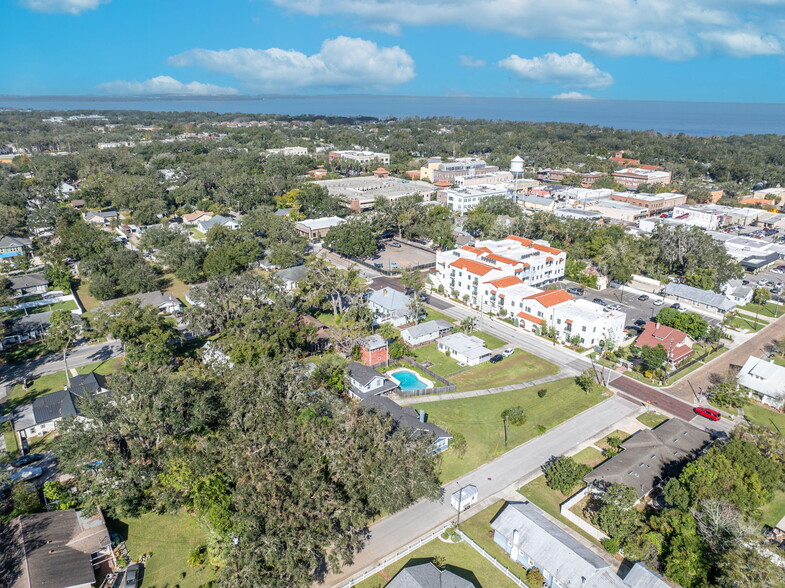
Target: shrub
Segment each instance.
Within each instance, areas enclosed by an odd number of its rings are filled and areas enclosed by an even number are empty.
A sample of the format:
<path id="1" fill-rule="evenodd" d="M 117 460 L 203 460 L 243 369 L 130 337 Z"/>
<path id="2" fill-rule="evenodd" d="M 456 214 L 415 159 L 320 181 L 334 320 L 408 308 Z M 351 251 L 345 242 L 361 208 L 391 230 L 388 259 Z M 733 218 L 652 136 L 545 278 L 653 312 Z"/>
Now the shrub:
<path id="1" fill-rule="evenodd" d="M 526 571 L 526 583 L 533 588 L 541 588 L 544 582 L 544 577 L 538 568 L 534 567 Z"/>
<path id="2" fill-rule="evenodd" d="M 199 567 L 204 566 L 207 562 L 208 557 L 207 552 L 207 545 L 198 545 L 189 553 L 187 561 L 188 565 L 192 567 Z"/>
<path id="3" fill-rule="evenodd" d="M 446 568 L 447 564 L 446 559 L 442 556 L 435 556 L 432 560 L 433 565 L 442 570 Z"/>
<path id="4" fill-rule="evenodd" d="M 552 489 L 560 491 L 563 495 L 568 495 L 576 485 L 581 484 L 583 477 L 592 469 L 588 465 L 577 463 L 572 457 L 560 456 L 549 461 L 544 467 L 544 473 L 547 486 Z"/>
<path id="5" fill-rule="evenodd" d="M 467 442 L 465 437 L 461 432 L 452 433 L 452 438 L 450 442 L 449 447 L 455 452 L 457 456 L 461 458 L 465 455 L 467 447 Z"/>
<path id="6" fill-rule="evenodd" d="M 547 394 L 548 390 L 544 388 L 537 391 L 537 394 L 539 398 L 544 398 Z"/>
<path id="7" fill-rule="evenodd" d="M 515 426 L 520 426 L 526 423 L 527 418 L 526 414 L 521 406 L 514 406 L 504 410 L 501 414 L 502 419 L 507 419 L 509 423 Z"/>
<path id="8" fill-rule="evenodd" d="M 538 427 L 537 428 L 538 434 L 542 435 L 543 434 L 547 431 L 547 426 L 540 424 L 536 426 Z"/>
<path id="9" fill-rule="evenodd" d="M 616 436 L 609 436 L 606 440 L 608 445 L 613 448 L 618 448 L 622 443 L 622 439 Z"/>
<path id="10" fill-rule="evenodd" d="M 603 546 L 609 553 L 614 554 L 618 553 L 620 547 L 620 543 L 618 538 L 610 538 L 610 537 L 602 540 L 601 542 Z"/>

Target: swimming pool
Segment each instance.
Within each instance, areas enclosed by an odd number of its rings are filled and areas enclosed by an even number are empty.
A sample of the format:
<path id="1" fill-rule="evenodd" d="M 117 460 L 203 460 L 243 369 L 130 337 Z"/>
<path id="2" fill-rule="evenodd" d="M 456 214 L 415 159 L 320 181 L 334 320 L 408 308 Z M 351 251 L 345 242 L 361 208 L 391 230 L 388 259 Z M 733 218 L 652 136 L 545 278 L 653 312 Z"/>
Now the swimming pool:
<path id="1" fill-rule="evenodd" d="M 424 378 L 412 370 L 404 369 L 398 369 L 388 372 L 387 375 L 397 383 L 402 391 L 407 391 L 420 390 L 434 387 L 432 382 Z"/>

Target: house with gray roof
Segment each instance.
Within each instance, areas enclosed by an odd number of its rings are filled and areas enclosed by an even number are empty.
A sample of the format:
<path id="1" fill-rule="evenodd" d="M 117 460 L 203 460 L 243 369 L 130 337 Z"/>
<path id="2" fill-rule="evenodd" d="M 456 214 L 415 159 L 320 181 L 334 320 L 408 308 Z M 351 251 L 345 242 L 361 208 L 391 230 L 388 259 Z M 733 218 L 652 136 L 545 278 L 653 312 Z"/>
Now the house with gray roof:
<path id="1" fill-rule="evenodd" d="M 640 562 L 636 562 L 630 569 L 624 577 L 624 583 L 634 588 L 670 588 L 669 584 L 665 582 L 662 576 L 656 573 Z"/>
<path id="2" fill-rule="evenodd" d="M 5 320 L 6 332 L 0 345 L 1 350 L 7 344 L 21 343 L 38 338 L 51 326 L 51 319 L 52 311 L 36 313 L 8 320 Z"/>
<path id="3" fill-rule="evenodd" d="M 732 279 L 725 283 L 722 288 L 724 293 L 727 297 L 738 305 L 744 305 L 750 303 L 754 294 L 754 287 L 748 284 L 748 285 L 743 284 L 741 279 Z"/>
<path id="4" fill-rule="evenodd" d="M 42 293 L 46 292 L 50 282 L 44 277 L 43 273 L 38 273 L 9 276 L 9 289 L 13 292 L 13 296 L 25 296 L 31 294 Z"/>
<path id="5" fill-rule="evenodd" d="M 452 436 L 436 425 L 427 421 L 424 411 L 419 412 L 409 406 L 400 406 L 389 397 L 378 395 L 368 395 L 362 399 L 360 406 L 368 410 L 376 411 L 390 416 L 400 427 L 412 430 L 422 434 L 432 435 L 434 437 L 433 454 L 439 453 L 447 449 Z"/>
<path id="6" fill-rule="evenodd" d="M 420 345 L 431 342 L 449 333 L 454 326 L 446 320 L 438 319 L 417 324 L 401 330 L 401 337 L 405 343 L 414 346 Z"/>
<path id="7" fill-rule="evenodd" d="M 100 225 L 103 226 L 107 226 L 114 220 L 119 218 L 119 214 L 115 211 L 111 211 L 97 212 L 88 212 L 84 215 L 84 219 L 87 223 Z"/>
<path id="8" fill-rule="evenodd" d="M 29 239 L 21 237 L 5 236 L 0 236 L 0 258 L 7 258 L 21 255 L 32 248 L 32 241 Z"/>
<path id="9" fill-rule="evenodd" d="M 105 308 L 110 308 L 119 302 L 125 300 L 138 300 L 141 307 L 152 306 L 158 308 L 160 312 L 167 314 L 173 314 L 181 310 L 181 304 L 179 300 L 172 295 L 161 291 L 154 291 L 152 292 L 142 293 L 124 297 L 108 300 L 101 302 L 101 306 Z"/>
<path id="10" fill-rule="evenodd" d="M 478 337 L 458 332 L 437 339 L 437 350 L 456 360 L 459 364 L 471 366 L 477 365 L 491 358 L 492 352 L 485 347 L 485 342 Z"/>
<path id="11" fill-rule="evenodd" d="M 763 403 L 781 410 L 785 403 L 785 367 L 776 365 L 773 360 L 769 361 L 754 356 L 750 356 L 740 370 L 737 376 L 737 383 L 749 390 L 749 395 Z"/>
<path id="12" fill-rule="evenodd" d="M 684 284 L 668 283 L 663 290 L 665 295 L 680 302 L 684 302 L 696 308 L 722 314 L 732 311 L 736 306 L 735 302 L 724 295 L 713 291 L 700 289 Z"/>
<path id="13" fill-rule="evenodd" d="M 385 287 L 373 291 L 368 298 L 367 304 L 374 314 L 374 320 L 375 324 L 389 323 L 397 327 L 413 322 L 414 317 L 410 308 L 411 300 L 410 296 L 392 288 Z"/>
<path id="14" fill-rule="evenodd" d="M 239 229 L 240 225 L 234 218 L 221 215 L 216 215 L 211 217 L 200 220 L 196 225 L 198 230 L 203 233 L 207 233 L 211 229 L 216 226 L 223 226 L 230 230 L 234 230 Z"/>
<path id="15" fill-rule="evenodd" d="M 474 588 L 474 584 L 469 581 L 448 570 L 441 570 L 435 566 L 431 561 L 427 563 L 403 568 L 386 586 L 386 588 Z"/>
<path id="16" fill-rule="evenodd" d="M 594 489 L 599 490 L 612 483 L 622 483 L 635 489 L 637 499 L 641 500 L 652 492 L 655 488 L 663 486 L 669 479 L 678 475 L 686 464 L 696 459 L 712 440 L 712 433 L 673 417 L 654 429 L 640 430 L 621 444 L 623 451 L 600 465 L 583 478 Z"/>
<path id="17" fill-rule="evenodd" d="M 307 265 L 298 265 L 276 271 L 274 275 L 282 281 L 285 289 L 288 292 L 295 290 L 300 281 L 304 279 L 310 269 Z"/>
<path id="18" fill-rule="evenodd" d="M 615 574 L 609 563 L 548 519 L 540 509 L 528 502 L 509 502 L 491 523 L 495 542 L 515 561 L 527 569 L 538 568 L 544 577 L 544 585 L 550 587 L 575 588 L 628 588 L 626 584 Z"/>
<path id="19" fill-rule="evenodd" d="M 350 361 L 347 366 L 350 389 L 357 397 L 361 398 L 388 393 L 398 387 L 397 383 L 381 374 L 374 369 L 358 362 Z"/>

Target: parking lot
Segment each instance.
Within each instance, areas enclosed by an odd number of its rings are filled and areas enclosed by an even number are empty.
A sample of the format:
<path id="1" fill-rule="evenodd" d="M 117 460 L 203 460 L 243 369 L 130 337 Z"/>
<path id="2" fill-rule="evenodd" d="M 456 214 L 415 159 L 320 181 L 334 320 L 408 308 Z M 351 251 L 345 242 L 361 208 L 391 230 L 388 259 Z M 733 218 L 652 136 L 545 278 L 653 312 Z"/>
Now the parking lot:
<path id="1" fill-rule="evenodd" d="M 380 269 L 388 270 L 410 266 L 421 266 L 434 263 L 436 259 L 436 253 L 432 251 L 428 251 L 412 246 L 408 244 L 395 241 L 386 241 L 382 243 L 382 249 L 374 256 L 366 260 L 372 264 L 381 264 Z M 401 247 L 395 247 L 390 243 L 396 243 Z"/>

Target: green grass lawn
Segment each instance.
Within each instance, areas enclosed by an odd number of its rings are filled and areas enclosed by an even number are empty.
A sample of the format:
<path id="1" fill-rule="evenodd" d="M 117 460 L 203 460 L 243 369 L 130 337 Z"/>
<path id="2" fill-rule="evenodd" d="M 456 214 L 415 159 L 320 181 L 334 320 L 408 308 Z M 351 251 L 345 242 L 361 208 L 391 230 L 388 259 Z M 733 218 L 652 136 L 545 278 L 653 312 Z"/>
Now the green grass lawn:
<path id="1" fill-rule="evenodd" d="M 526 570 L 518 563 L 510 559 L 509 555 L 494 542 L 492 536 L 489 532 L 491 529 L 490 524 L 506 505 L 506 501 L 502 500 L 490 506 L 461 523 L 461 530 L 481 547 L 520 579 L 525 581 Z"/>
<path id="2" fill-rule="evenodd" d="M 764 316 L 772 318 L 777 318 L 785 313 L 785 305 L 778 305 L 768 301 L 765 305 L 760 305 L 751 303 L 743 306 L 738 307 L 738 309 L 743 310 L 754 316 L 758 312 L 760 316 Z"/>
<path id="3" fill-rule="evenodd" d="M 187 306 L 189 306 L 186 300 L 185 295 L 191 286 L 178 279 L 174 274 L 164 274 L 163 279 L 169 283 L 163 290 L 164 293 L 172 294 L 175 297 L 182 303 Z"/>
<path id="4" fill-rule="evenodd" d="M 556 374 L 559 368 L 555 365 L 545 360 L 521 350 L 515 350 L 513 355 L 496 364 L 486 362 L 456 375 L 449 380 L 457 386 L 457 391 L 462 391 L 496 387 L 511 384 L 521 383 L 551 375 Z"/>
<path id="5" fill-rule="evenodd" d="M 146 514 L 136 518 L 127 518 L 119 521 L 109 520 L 110 530 L 118 533 L 125 538 L 131 559 L 136 560 L 146 553 L 153 553 L 145 565 L 143 584 L 144 588 L 162 588 L 166 587 L 197 588 L 214 579 L 214 572 L 210 567 L 196 568 L 188 566 L 187 559 L 190 552 L 197 546 L 206 544 L 208 539 L 206 531 L 201 526 L 196 518 L 186 513 L 175 515 Z"/>
<path id="6" fill-rule="evenodd" d="M 441 376 L 447 378 L 466 369 L 465 367 L 459 365 L 457 361 L 438 351 L 436 342 L 428 345 L 415 349 L 410 353 L 417 362 L 422 363 L 428 362 L 432 365 L 426 367 Z"/>
<path id="7" fill-rule="evenodd" d="M 723 322 L 726 326 L 740 330 L 747 330 L 755 332 L 767 325 L 768 323 L 763 321 L 755 322 L 754 317 L 746 318 L 746 315 L 739 314 Z"/>
<path id="8" fill-rule="evenodd" d="M 76 294 L 85 310 L 86 311 L 92 310 L 99 307 L 100 303 L 97 299 L 90 294 L 89 289 L 89 282 L 83 280 L 80 284 Z"/>
<path id="9" fill-rule="evenodd" d="M 7 453 L 12 459 L 17 457 L 19 454 L 19 449 L 16 436 L 9 421 L 9 423 L 2 424 L 2 429 Z"/>
<path id="10" fill-rule="evenodd" d="M 630 435 L 622 430 L 617 429 L 612 432 L 598 441 L 593 444 L 602 449 L 609 449 L 610 447 L 607 441 L 609 437 L 617 437 L 623 441 L 627 439 Z"/>
<path id="11" fill-rule="evenodd" d="M 501 455 L 506 451 L 541 434 L 539 427 L 544 426 L 547 430 L 601 401 L 604 397 L 598 392 L 587 394 L 580 389 L 570 377 L 541 386 L 536 386 L 514 391 L 458 400 L 450 400 L 419 404 L 415 408 L 424 410 L 429 416 L 429 420 L 452 432 L 461 432 L 466 438 L 467 444 L 466 453 L 462 458 L 450 451 L 443 453 L 441 478 L 443 482 L 452 480 Z M 504 432 L 501 414 L 503 410 L 516 405 L 522 406 L 527 415 L 527 422 L 521 426 L 508 425 L 508 447 L 504 448 Z M 537 391 L 543 388 L 547 390 L 545 398 L 538 398 Z"/>
<path id="12" fill-rule="evenodd" d="M 51 449 L 54 441 L 59 436 L 59 431 L 55 430 L 43 435 L 29 438 L 28 443 L 28 453 L 40 453 Z"/>
<path id="13" fill-rule="evenodd" d="M 769 502 L 759 509 L 762 523 L 771 527 L 775 527 L 784 516 L 785 518 L 785 492 L 781 491 L 776 491 Z"/>
<path id="14" fill-rule="evenodd" d="M 637 420 L 648 427 L 654 428 L 668 420 L 665 416 L 653 411 L 649 411 L 637 417 Z"/>
<path id="15" fill-rule="evenodd" d="M 785 414 L 779 413 L 775 411 L 758 404 L 752 403 L 746 403 L 744 406 L 744 413 L 747 420 L 753 424 L 773 428 L 777 428 L 781 433 L 785 433 Z"/>
<path id="16" fill-rule="evenodd" d="M 46 351 L 43 341 L 39 340 L 25 343 L 11 347 L 0 353 L 0 355 L 5 362 L 10 363 L 14 363 L 23 362 L 34 358 L 46 352 Z"/>
<path id="17" fill-rule="evenodd" d="M 426 316 L 425 321 L 436 320 L 444 320 L 452 324 L 455 324 L 455 319 L 437 310 L 430 307 L 426 307 Z"/>
<path id="18" fill-rule="evenodd" d="M 5 313 L 5 318 L 10 319 L 17 318 L 29 315 L 59 310 L 67 310 L 71 311 L 78 310 L 78 307 L 73 300 L 69 300 L 45 305 L 43 305 L 25 309 L 18 309 Z"/>
<path id="19" fill-rule="evenodd" d="M 577 485 L 569 495 L 564 495 L 560 491 L 549 488 L 546 483 L 544 475 L 537 478 L 518 490 L 525 498 L 564 524 L 568 526 L 596 544 L 598 544 L 597 540 L 592 537 L 561 515 L 560 510 L 560 505 L 576 492 L 580 490 L 584 484 Z"/>
<path id="20" fill-rule="evenodd" d="M 571 457 L 578 463 L 588 465 L 593 468 L 606 460 L 602 452 L 593 447 L 587 447 Z"/>
<path id="21" fill-rule="evenodd" d="M 493 350 L 506 345 L 507 342 L 491 334 L 480 331 L 473 331 L 472 335 L 476 336 L 484 341 L 488 349 Z"/>
<path id="22" fill-rule="evenodd" d="M 464 542 L 449 544 L 442 541 L 437 538 L 417 549 L 407 556 L 391 564 L 382 570 L 383 574 L 378 573 L 358 584 L 358 588 L 383 588 L 402 568 L 430 562 L 435 557 L 442 557 L 447 565 L 446 569 L 465 579 L 469 580 L 478 588 L 512 587 L 516 586 L 480 554 Z"/>
<path id="23" fill-rule="evenodd" d="M 206 234 L 200 231 L 194 226 L 189 226 L 188 229 L 189 231 L 195 239 L 204 239 L 206 238 Z"/>
<path id="24" fill-rule="evenodd" d="M 106 360 L 99 362 L 76 368 L 79 375 L 80 374 L 85 374 L 93 372 L 99 375 L 107 376 L 117 372 L 123 364 L 123 358 L 114 358 L 112 359 Z"/>

